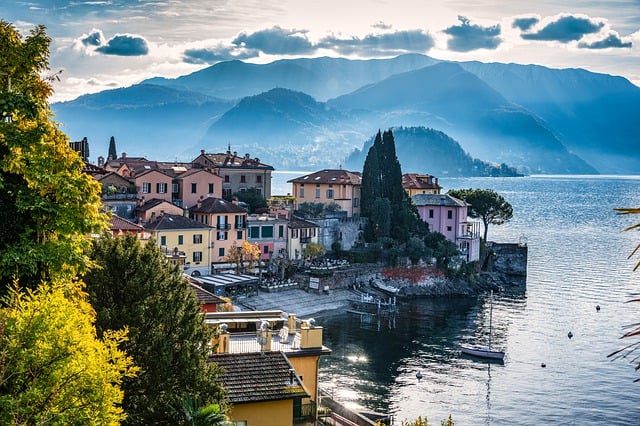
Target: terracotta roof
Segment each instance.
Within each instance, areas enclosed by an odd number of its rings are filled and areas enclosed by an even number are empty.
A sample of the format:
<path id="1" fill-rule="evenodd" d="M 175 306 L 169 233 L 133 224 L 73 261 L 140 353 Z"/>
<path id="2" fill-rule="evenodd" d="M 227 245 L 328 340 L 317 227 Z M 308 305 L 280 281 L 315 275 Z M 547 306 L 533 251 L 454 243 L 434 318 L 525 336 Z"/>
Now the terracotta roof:
<path id="1" fill-rule="evenodd" d="M 204 199 L 195 206 L 191 207 L 189 212 L 204 213 L 246 213 L 246 209 L 230 201 L 218 198 L 213 197 L 209 197 Z"/>
<path id="2" fill-rule="evenodd" d="M 336 184 L 361 185 L 361 176 L 360 172 L 352 172 L 340 169 L 326 169 L 316 172 L 286 181 L 289 183 L 311 183 Z"/>
<path id="3" fill-rule="evenodd" d="M 205 157 L 208 162 L 207 167 L 224 168 L 235 168 L 256 169 L 254 168 L 269 170 L 275 170 L 272 166 L 260 162 L 259 158 L 251 158 L 248 153 L 243 156 L 238 156 L 236 151 L 232 153 L 229 149 L 226 153 L 205 153 L 202 149 L 200 156 Z"/>
<path id="4" fill-rule="evenodd" d="M 227 303 L 223 299 L 204 289 L 200 286 L 192 282 L 189 282 L 189 285 L 196 295 L 197 300 L 199 304 L 222 304 Z"/>
<path id="5" fill-rule="evenodd" d="M 440 206 L 459 207 L 463 207 L 471 205 L 447 194 L 418 194 L 411 197 L 413 203 L 417 206 Z"/>
<path id="6" fill-rule="evenodd" d="M 168 201 L 163 199 L 153 198 L 146 201 L 142 204 L 137 207 L 138 212 L 139 211 L 146 211 L 157 206 L 165 203 L 170 205 L 173 206 L 178 207 Z"/>
<path id="7" fill-rule="evenodd" d="M 110 217 L 110 230 L 115 231 L 130 231 L 143 232 L 144 228 L 140 225 L 134 223 L 130 221 L 115 215 Z"/>
<path id="8" fill-rule="evenodd" d="M 181 215 L 164 214 L 149 222 L 145 226 L 145 228 L 153 231 L 166 230 L 202 229 L 211 229 L 211 227 Z"/>
<path id="9" fill-rule="evenodd" d="M 311 396 L 306 390 L 290 362 L 282 352 L 271 351 L 262 353 L 258 352 L 250 353 L 218 354 L 211 356 L 209 360 L 218 364 L 222 369 L 221 379 L 224 387 L 228 392 L 229 401 L 233 404 L 282 400 Z"/>
<path id="10" fill-rule="evenodd" d="M 438 183 L 438 179 L 430 175 L 422 175 L 415 173 L 408 173 L 402 175 L 402 182 L 403 188 L 408 189 L 443 189 Z M 429 183 L 429 178 L 431 178 L 431 183 Z"/>
<path id="11" fill-rule="evenodd" d="M 316 224 L 312 222 L 294 216 L 290 219 L 289 224 L 289 228 L 293 229 L 308 228 L 319 228 L 319 225 Z"/>

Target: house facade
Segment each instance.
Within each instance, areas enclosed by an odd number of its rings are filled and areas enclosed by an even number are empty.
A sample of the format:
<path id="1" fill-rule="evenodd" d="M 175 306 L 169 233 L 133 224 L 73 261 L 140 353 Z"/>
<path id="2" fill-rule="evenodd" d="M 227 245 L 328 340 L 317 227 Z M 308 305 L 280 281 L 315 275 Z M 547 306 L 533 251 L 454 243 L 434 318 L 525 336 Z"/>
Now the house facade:
<path id="1" fill-rule="evenodd" d="M 149 169 L 130 177 L 134 182 L 137 189 L 137 195 L 138 199 L 145 200 L 155 198 L 172 202 L 172 184 L 173 178 L 170 173 L 159 169 Z"/>
<path id="2" fill-rule="evenodd" d="M 347 212 L 347 217 L 359 217 L 360 213 L 361 175 L 359 172 L 352 172 L 340 169 L 326 169 L 306 175 L 304 175 L 287 181 L 292 184 L 292 190 L 291 194 L 295 197 L 295 208 L 298 209 L 300 204 L 305 203 L 337 204 L 341 211 Z"/>
<path id="3" fill-rule="evenodd" d="M 428 174 L 407 173 L 402 175 L 402 184 L 404 189 L 410 197 L 420 194 L 440 194 L 442 188 L 438 183 L 438 178 Z"/>
<path id="4" fill-rule="evenodd" d="M 210 197 L 196 203 L 196 205 L 189 209 L 189 216 L 194 220 L 204 225 L 212 227 L 213 231 L 211 244 L 212 250 L 211 259 L 213 269 L 223 268 L 230 249 L 233 246 L 241 247 L 243 242 L 247 240 L 247 211 L 236 203 L 222 199 Z"/>
<path id="5" fill-rule="evenodd" d="M 283 253 L 287 248 L 288 221 L 284 219 L 262 216 L 250 215 L 247 220 L 247 242 L 258 244 L 261 253 L 260 258 L 263 262 L 268 262 L 274 253 Z"/>
<path id="6" fill-rule="evenodd" d="M 209 197 L 222 198 L 222 178 L 208 169 L 198 168 L 191 168 L 187 170 L 183 167 L 176 167 L 172 169 L 174 173 L 174 178 L 172 184 L 172 202 L 177 205 L 187 209 L 197 204 L 197 202 Z"/>
<path id="7" fill-rule="evenodd" d="M 304 250 L 309 243 L 319 243 L 318 237 L 319 231 L 319 226 L 312 222 L 293 216 L 289 222 L 289 229 L 287 243 L 287 250 L 290 260 L 299 261 L 304 259 Z"/>
<path id="8" fill-rule="evenodd" d="M 412 200 L 418 211 L 420 218 L 429 225 L 429 230 L 433 232 L 438 232 L 444 235 L 446 239 L 456 244 L 467 261 L 474 261 L 479 260 L 480 240 L 480 227 L 478 221 L 469 221 L 467 214 L 468 203 L 446 194 L 419 194 L 413 196 Z"/>
<path id="9" fill-rule="evenodd" d="M 163 214 L 146 224 L 145 228 L 155 240 L 164 253 L 169 262 L 182 268 L 184 273 L 191 275 L 203 275 L 211 273 L 211 260 L 212 234 L 214 230 L 212 227 L 181 215 Z"/>
<path id="10" fill-rule="evenodd" d="M 271 197 L 271 174 L 274 169 L 272 166 L 261 163 L 259 158 L 252 158 L 248 153 L 243 156 L 238 156 L 237 152 L 231 152 L 230 146 L 226 153 L 207 153 L 201 149 L 201 154 L 192 161 L 193 166 L 212 170 L 215 173 L 222 178 L 222 198 L 230 199 L 233 193 L 254 189 L 267 199 Z"/>
<path id="11" fill-rule="evenodd" d="M 136 208 L 136 217 L 138 222 L 143 223 L 155 220 L 158 217 L 164 214 L 179 215 L 184 215 L 184 211 L 183 209 L 168 201 L 163 199 L 151 199 L 147 200 L 140 200 L 140 204 Z"/>

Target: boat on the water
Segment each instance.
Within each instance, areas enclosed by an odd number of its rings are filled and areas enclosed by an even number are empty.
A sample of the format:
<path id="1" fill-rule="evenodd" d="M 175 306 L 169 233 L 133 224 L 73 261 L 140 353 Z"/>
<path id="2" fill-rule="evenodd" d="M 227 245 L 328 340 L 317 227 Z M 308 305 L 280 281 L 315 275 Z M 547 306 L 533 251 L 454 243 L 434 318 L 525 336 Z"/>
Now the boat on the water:
<path id="1" fill-rule="evenodd" d="M 487 347 L 481 346 L 466 346 L 462 345 L 460 349 L 463 354 L 484 358 L 498 360 L 503 360 L 505 353 L 504 351 L 500 351 L 492 350 L 491 346 L 492 342 L 492 321 L 493 299 L 493 291 L 491 291 L 490 300 L 490 308 L 489 331 L 489 344 Z"/>

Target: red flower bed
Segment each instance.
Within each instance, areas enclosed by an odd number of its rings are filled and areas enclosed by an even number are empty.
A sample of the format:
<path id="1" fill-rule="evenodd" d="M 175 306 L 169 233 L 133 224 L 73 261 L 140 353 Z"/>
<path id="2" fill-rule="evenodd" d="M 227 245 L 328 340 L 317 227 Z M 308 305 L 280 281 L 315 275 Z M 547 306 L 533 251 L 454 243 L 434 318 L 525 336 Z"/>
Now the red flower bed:
<path id="1" fill-rule="evenodd" d="M 401 280 L 408 281 L 412 283 L 416 283 L 421 282 L 430 277 L 442 277 L 443 273 L 434 267 L 430 267 L 418 266 L 419 267 L 403 268 L 387 268 L 383 269 L 382 273 L 384 277 L 393 280 Z"/>

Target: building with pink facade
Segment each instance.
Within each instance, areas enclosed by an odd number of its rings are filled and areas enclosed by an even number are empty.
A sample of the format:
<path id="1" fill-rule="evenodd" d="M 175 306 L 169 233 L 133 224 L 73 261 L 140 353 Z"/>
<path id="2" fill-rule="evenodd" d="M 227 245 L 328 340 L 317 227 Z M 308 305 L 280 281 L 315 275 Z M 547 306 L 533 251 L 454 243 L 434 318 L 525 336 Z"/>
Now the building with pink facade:
<path id="1" fill-rule="evenodd" d="M 469 204 L 463 201 L 446 194 L 417 194 L 412 197 L 412 201 L 417 208 L 420 218 L 429 225 L 429 230 L 433 232 L 438 232 L 444 235 L 446 239 L 456 244 L 468 262 L 479 260 L 480 242 L 480 225 L 478 221 L 468 221 L 467 211 Z"/>

